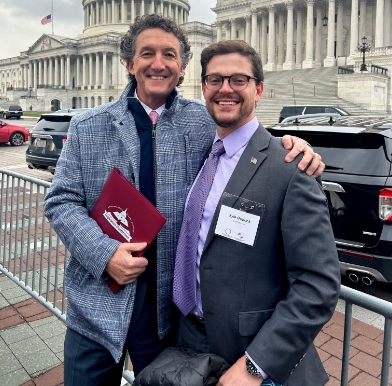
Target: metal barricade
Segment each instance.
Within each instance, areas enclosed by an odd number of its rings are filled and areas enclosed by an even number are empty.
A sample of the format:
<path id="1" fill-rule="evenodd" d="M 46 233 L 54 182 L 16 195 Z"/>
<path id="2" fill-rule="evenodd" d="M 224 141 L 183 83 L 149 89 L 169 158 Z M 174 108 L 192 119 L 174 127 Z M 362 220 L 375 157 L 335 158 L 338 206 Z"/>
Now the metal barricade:
<path id="1" fill-rule="evenodd" d="M 69 253 L 43 214 L 43 208 L 44 198 L 51 183 L 0 169 L 1 184 L 0 189 L 0 271 L 16 283 L 47 308 L 55 315 L 65 323 L 66 317 L 66 295 L 64 285 L 64 272 Z M 385 318 L 381 381 L 380 386 L 388 386 L 388 381 L 390 357 L 392 311 L 392 303 L 382 300 L 347 287 L 341 286 L 340 298 L 346 302 L 341 380 L 341 386 L 348 386 L 348 370 L 350 354 L 350 345 L 352 318 L 352 308 L 353 304 L 383 315 Z M 133 373 L 128 370 L 129 359 L 127 355 L 124 367 L 123 376 L 131 385 L 134 379 Z"/>
<path id="2" fill-rule="evenodd" d="M 5 170 L 0 168 L 0 271 L 23 289 L 65 323 L 66 319 L 66 294 L 64 286 L 64 272 L 69 256 L 69 252 L 44 216 L 44 198 L 50 186 L 48 182 Z M 129 359 L 127 354 L 124 367 L 123 376 L 131 385 L 134 379 L 133 373 L 128 370 Z"/>

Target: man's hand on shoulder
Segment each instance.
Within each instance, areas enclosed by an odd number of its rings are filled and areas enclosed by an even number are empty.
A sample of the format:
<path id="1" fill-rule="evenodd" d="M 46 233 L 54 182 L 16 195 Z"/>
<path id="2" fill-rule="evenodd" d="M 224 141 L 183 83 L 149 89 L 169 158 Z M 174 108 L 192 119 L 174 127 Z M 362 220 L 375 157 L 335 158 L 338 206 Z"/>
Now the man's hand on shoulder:
<path id="1" fill-rule="evenodd" d="M 134 282 L 140 274 L 144 272 L 148 263 L 147 259 L 143 257 L 133 257 L 132 252 L 141 251 L 146 248 L 146 243 L 122 243 L 117 249 L 108 262 L 105 269 L 109 276 L 113 278 L 119 285 L 125 285 Z"/>
<path id="2" fill-rule="evenodd" d="M 313 150 L 303 139 L 295 137 L 289 135 L 285 135 L 282 139 L 282 144 L 286 150 L 291 150 L 289 154 L 285 158 L 285 162 L 290 162 L 294 160 L 296 156 L 300 153 L 304 153 L 302 160 L 299 162 L 298 167 L 300 170 L 304 170 L 311 161 L 311 163 L 305 172 L 308 175 L 312 175 L 317 178 L 323 172 L 325 168 L 325 164 L 323 163 L 319 154 L 314 152 Z"/>
<path id="3" fill-rule="evenodd" d="M 236 361 L 237 362 L 231 366 L 223 376 L 218 380 L 217 386 L 260 386 L 263 380 L 262 378 L 257 378 L 249 374 L 246 368 L 245 359 L 245 355 Z"/>

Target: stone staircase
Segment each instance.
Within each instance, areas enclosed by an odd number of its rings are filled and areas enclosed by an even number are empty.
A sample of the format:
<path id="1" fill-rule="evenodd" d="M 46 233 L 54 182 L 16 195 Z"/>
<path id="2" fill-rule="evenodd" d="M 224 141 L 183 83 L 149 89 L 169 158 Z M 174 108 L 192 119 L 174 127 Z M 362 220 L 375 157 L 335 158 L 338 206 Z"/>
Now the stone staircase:
<path id="1" fill-rule="evenodd" d="M 256 108 L 256 116 L 263 125 L 272 125 L 278 123 L 281 108 L 286 105 L 330 105 L 339 106 L 354 115 L 364 115 L 370 113 L 358 105 L 337 97 L 337 67 L 320 68 L 266 72 L 264 83 L 264 93 Z"/>

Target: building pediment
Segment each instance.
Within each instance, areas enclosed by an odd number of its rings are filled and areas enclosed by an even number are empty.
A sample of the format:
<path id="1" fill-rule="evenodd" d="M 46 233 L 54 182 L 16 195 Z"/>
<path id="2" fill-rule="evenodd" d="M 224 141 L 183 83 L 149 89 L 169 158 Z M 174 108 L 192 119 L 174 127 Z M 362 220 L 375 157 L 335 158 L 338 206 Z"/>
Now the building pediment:
<path id="1" fill-rule="evenodd" d="M 43 34 L 30 48 L 28 51 L 29 54 L 37 53 L 41 53 L 43 51 L 54 49 L 65 46 L 65 44 L 60 40 L 62 39 L 53 35 Z"/>

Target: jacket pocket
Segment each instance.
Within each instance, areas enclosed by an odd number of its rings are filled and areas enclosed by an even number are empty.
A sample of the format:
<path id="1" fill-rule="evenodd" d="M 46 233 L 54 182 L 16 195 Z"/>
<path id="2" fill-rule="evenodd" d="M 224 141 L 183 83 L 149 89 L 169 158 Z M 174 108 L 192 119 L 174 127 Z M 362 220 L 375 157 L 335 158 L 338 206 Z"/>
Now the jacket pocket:
<path id="1" fill-rule="evenodd" d="M 270 318 L 274 310 L 275 309 L 268 309 L 268 310 L 245 312 L 239 312 L 239 332 L 241 336 L 249 336 L 256 335 L 259 331 L 264 323 Z"/>

